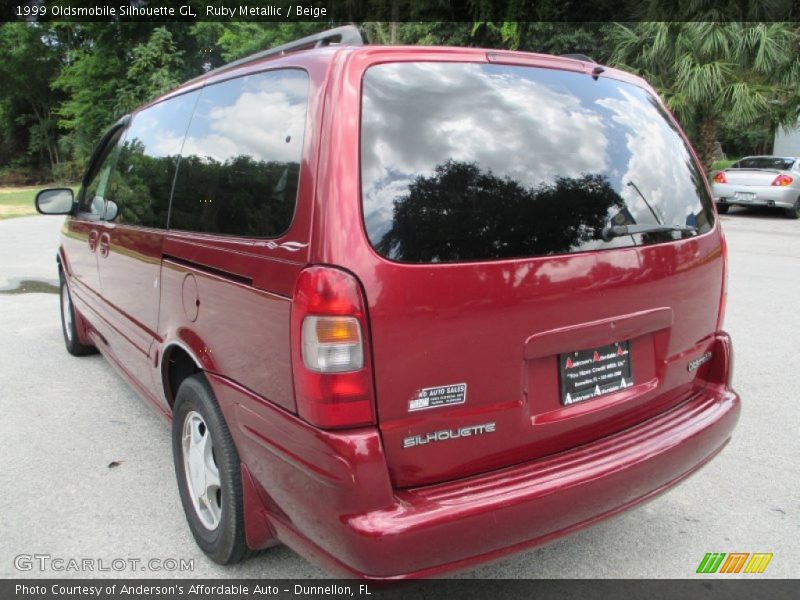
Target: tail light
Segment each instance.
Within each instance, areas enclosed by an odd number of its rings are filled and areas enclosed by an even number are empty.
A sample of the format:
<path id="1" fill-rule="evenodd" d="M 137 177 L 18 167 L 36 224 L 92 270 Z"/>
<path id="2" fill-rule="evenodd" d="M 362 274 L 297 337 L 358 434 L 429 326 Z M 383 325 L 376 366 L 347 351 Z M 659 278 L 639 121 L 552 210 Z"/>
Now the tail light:
<path id="1" fill-rule="evenodd" d="M 369 425 L 375 422 L 372 369 L 368 344 L 369 332 L 364 298 L 358 281 L 348 273 L 331 267 L 315 266 L 302 271 L 295 284 L 292 308 L 293 373 L 298 414 L 309 423 L 322 428 L 339 428 Z"/>
<path id="2" fill-rule="evenodd" d="M 724 171 L 720 171 L 715 174 L 715 175 L 713 179 L 715 183 L 727 183 L 727 179 Z"/>
<path id="3" fill-rule="evenodd" d="M 793 178 L 789 176 L 784 174 L 780 174 L 775 178 L 771 184 L 771 186 L 775 186 L 784 187 L 789 185 L 793 182 Z"/>

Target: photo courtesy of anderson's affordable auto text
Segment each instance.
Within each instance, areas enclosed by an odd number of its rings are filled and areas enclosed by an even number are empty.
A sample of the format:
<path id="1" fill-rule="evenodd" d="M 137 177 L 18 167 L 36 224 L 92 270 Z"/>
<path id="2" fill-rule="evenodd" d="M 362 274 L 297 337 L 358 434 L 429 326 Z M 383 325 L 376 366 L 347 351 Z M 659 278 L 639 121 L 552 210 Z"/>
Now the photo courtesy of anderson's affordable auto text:
<path id="1" fill-rule="evenodd" d="M 100 5 L 39 0 L 11 6 L 0 25 L 0 332 L 5 341 L 0 358 L 0 598 L 355 598 L 542 597 L 785 598 L 800 566 L 797 425 L 800 411 L 790 373 L 798 351 L 800 277 L 800 54 L 800 26 L 788 11 L 780 21 L 748 4 L 747 18 L 721 22 L 708 7 L 673 23 L 652 7 L 649 20 L 600 7 L 596 22 L 575 21 L 572 7 L 509 21 L 516 5 L 485 14 L 473 6 L 424 12 L 421 1 L 349 8 L 329 3 L 127 2 Z"/>

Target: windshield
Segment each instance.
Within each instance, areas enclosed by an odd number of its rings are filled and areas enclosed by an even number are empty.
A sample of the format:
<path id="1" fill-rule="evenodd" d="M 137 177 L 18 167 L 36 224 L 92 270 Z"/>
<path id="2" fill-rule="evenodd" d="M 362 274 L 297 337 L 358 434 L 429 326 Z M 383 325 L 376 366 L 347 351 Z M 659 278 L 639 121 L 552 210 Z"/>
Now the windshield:
<path id="1" fill-rule="evenodd" d="M 749 157 L 740 160 L 730 168 L 751 169 L 790 170 L 795 160 L 791 158 L 769 157 Z"/>
<path id="2" fill-rule="evenodd" d="M 658 101 L 642 88 L 611 79 L 557 70 L 493 64 L 420 62 L 380 64 L 369 69 L 363 79 L 361 148 L 363 213 L 370 242 L 383 255 L 394 260 L 412 262 L 444 262 L 537 256 L 662 242 L 709 231 L 713 218 L 702 172 L 697 169 L 691 153 Z M 611 225 L 676 225 L 680 227 L 621 236 L 602 235 Z"/>

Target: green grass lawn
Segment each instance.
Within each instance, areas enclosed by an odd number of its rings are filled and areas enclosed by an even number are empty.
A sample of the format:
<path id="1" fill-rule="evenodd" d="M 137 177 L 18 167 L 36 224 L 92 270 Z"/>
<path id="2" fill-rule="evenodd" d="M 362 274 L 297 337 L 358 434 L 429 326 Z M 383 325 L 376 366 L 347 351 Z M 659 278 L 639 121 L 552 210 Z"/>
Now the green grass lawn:
<path id="1" fill-rule="evenodd" d="M 0 220 L 8 218 L 37 214 L 34 205 L 34 199 L 38 191 L 48 186 L 45 185 L 41 186 L 17 187 L 0 187 Z M 77 193 L 78 186 L 69 186 Z"/>

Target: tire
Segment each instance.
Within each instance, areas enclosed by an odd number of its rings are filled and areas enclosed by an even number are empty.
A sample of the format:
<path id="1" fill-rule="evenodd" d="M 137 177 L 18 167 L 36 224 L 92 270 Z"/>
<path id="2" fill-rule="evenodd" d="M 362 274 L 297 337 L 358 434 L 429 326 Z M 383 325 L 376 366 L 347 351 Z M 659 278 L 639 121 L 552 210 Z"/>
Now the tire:
<path id="1" fill-rule="evenodd" d="M 785 209 L 785 214 L 787 218 L 794 220 L 800 219 L 800 198 L 798 198 L 795 203 L 793 207 Z"/>
<path id="2" fill-rule="evenodd" d="M 718 214 L 727 214 L 729 210 L 730 206 L 731 205 L 725 204 L 718 204 L 716 205 Z"/>
<path id="3" fill-rule="evenodd" d="M 181 500 L 190 529 L 198 546 L 216 563 L 224 565 L 234 564 L 250 556 L 245 540 L 240 459 L 225 421 L 208 383 L 203 374 L 196 374 L 185 379 L 181 384 L 176 397 L 173 414 L 172 434 L 174 465 Z"/>
<path id="4" fill-rule="evenodd" d="M 67 351 L 74 356 L 84 356 L 98 352 L 93 345 L 85 345 L 80 342 L 77 329 L 77 319 L 73 303 L 72 305 L 71 295 L 63 273 L 59 271 L 60 287 L 60 308 L 62 331 Z"/>

